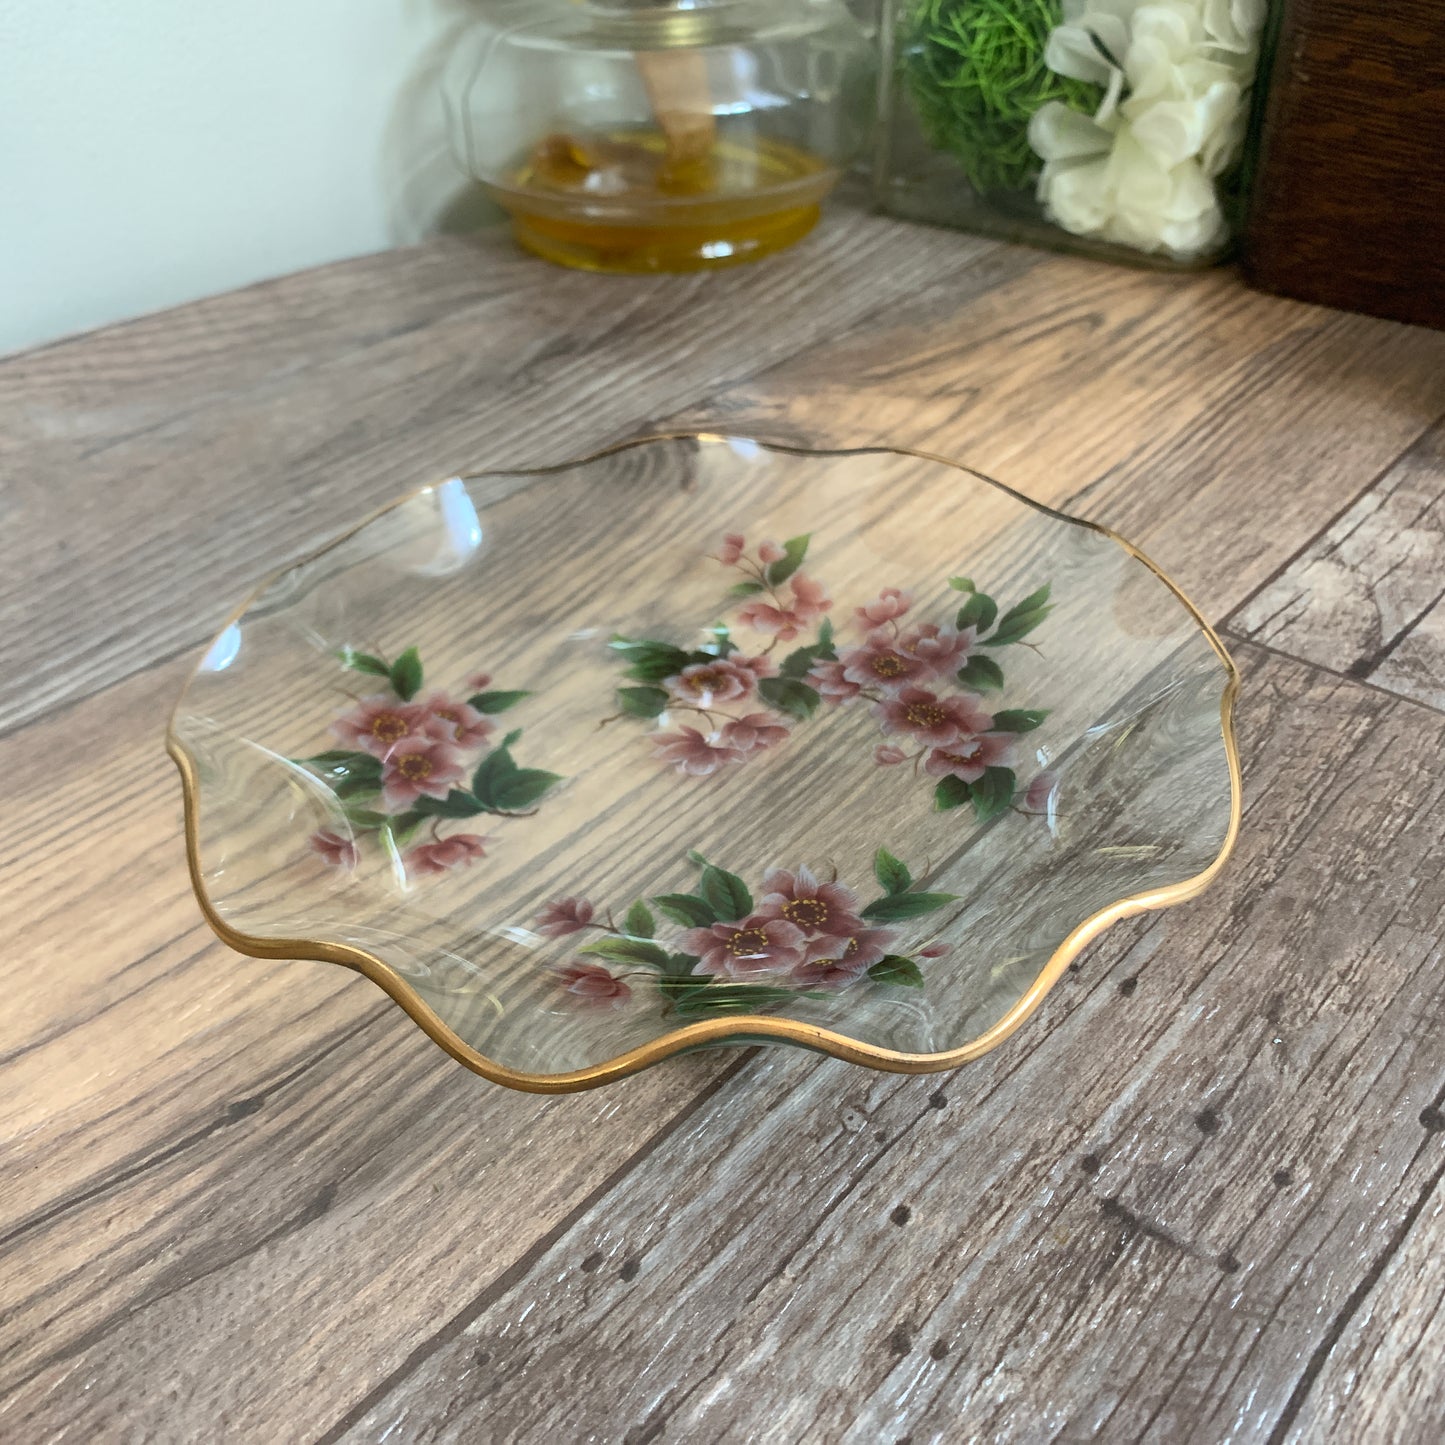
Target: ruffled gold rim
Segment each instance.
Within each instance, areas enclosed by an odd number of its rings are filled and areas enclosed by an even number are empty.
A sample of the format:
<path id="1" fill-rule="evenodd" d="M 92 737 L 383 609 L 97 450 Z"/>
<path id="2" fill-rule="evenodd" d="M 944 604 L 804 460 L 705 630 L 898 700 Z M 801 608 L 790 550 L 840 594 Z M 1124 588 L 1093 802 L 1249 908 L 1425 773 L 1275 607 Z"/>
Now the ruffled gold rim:
<path id="1" fill-rule="evenodd" d="M 166 749 L 180 772 L 183 787 L 187 859 L 192 886 L 205 920 L 220 939 L 235 950 L 254 957 L 301 959 L 341 964 L 363 974 L 387 993 L 436 1044 L 469 1069 L 498 1084 L 535 1093 L 568 1093 L 592 1088 L 637 1072 L 672 1055 L 707 1045 L 779 1040 L 883 1071 L 917 1074 L 949 1070 L 983 1055 L 1004 1041 L 1030 1017 L 1065 970 L 1093 939 L 1122 918 L 1183 903 L 1207 889 L 1224 867 L 1236 844 L 1242 813 L 1241 771 L 1234 729 L 1234 710 L 1240 686 L 1239 671 L 1211 625 L 1173 579 L 1137 547 L 1107 527 L 1063 513 L 961 464 L 927 452 L 901 447 L 813 449 L 756 441 L 765 450 L 803 456 L 890 454 L 910 456 L 962 470 L 1037 510 L 1107 536 L 1157 576 L 1170 589 L 1197 624 L 1226 669 L 1220 716 L 1231 786 L 1230 822 L 1218 855 L 1207 869 L 1181 882 L 1122 898 L 1084 920 L 1068 934 L 1030 987 L 999 1021 L 978 1037 L 955 1049 L 925 1054 L 904 1052 L 867 1044 L 819 1026 L 779 1017 L 751 1015 L 691 1023 L 602 1063 L 566 1073 L 540 1074 L 509 1069 L 480 1054 L 451 1029 L 392 967 L 361 948 L 317 939 L 269 938 L 242 933 L 220 918 L 202 881 L 199 836 L 199 784 L 194 760 L 176 735 L 176 713 L 199 669 L 191 675 L 167 726 Z M 556 466 L 512 471 L 508 475 L 547 475 L 585 465 L 632 448 L 673 441 L 723 442 L 740 439 L 716 433 L 682 432 L 636 438 Z M 276 577 L 328 551 L 387 512 L 429 489 L 422 486 L 375 511 L 349 530 L 259 584 L 235 610 L 221 631 L 237 623 Z M 461 479 L 470 481 L 488 473 L 473 473 Z"/>

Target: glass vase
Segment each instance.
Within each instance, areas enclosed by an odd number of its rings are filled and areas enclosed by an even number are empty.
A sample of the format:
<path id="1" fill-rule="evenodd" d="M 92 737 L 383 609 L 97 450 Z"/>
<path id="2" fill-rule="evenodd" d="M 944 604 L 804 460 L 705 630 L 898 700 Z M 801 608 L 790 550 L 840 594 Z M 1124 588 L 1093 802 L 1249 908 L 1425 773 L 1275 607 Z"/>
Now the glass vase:
<path id="1" fill-rule="evenodd" d="M 508 213 L 520 244 L 555 262 L 601 271 L 638 272 L 702 269 L 753 260 L 795 242 L 815 224 L 822 201 L 866 138 L 874 88 L 873 52 L 843 0 L 493 0 L 457 44 L 442 83 L 457 149 L 467 169 Z"/>
<path id="2" fill-rule="evenodd" d="M 1241 213 L 1244 146 L 1254 105 L 1268 0 L 884 0 L 879 31 L 882 61 L 873 172 L 875 202 L 891 214 L 1054 248 L 1167 267 L 1197 267 L 1217 261 L 1230 251 Z"/>

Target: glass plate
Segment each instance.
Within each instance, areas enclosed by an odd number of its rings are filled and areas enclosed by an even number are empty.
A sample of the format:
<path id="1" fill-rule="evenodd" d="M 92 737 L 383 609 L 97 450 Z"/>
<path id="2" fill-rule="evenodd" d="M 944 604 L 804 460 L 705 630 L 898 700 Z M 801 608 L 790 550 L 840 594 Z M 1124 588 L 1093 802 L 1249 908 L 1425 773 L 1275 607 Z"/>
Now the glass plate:
<path id="1" fill-rule="evenodd" d="M 786 1041 L 880 1068 L 922 1072 L 960 1065 L 1009 1036 L 1089 940 L 1117 918 L 1190 898 L 1221 869 L 1238 829 L 1241 796 L 1230 722 L 1238 675 L 1216 636 L 1178 590 L 1131 545 L 947 461 L 904 451 L 808 452 L 717 435 L 642 440 L 564 467 L 448 480 L 413 493 L 260 587 L 213 643 L 178 703 L 168 742 L 184 781 L 189 859 L 199 902 L 219 936 L 245 953 L 346 963 L 376 981 L 444 1048 L 482 1075 L 519 1088 L 560 1091 L 595 1085 L 701 1044 Z"/>

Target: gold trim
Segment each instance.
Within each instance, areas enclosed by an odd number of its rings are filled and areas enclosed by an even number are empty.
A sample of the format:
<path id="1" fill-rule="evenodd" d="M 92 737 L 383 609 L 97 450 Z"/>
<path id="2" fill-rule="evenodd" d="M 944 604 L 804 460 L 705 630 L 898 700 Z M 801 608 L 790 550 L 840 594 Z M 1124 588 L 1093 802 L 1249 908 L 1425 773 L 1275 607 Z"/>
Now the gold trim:
<path id="1" fill-rule="evenodd" d="M 1030 1017 L 1076 956 L 1112 924 L 1133 914 L 1166 908 L 1193 898 L 1213 883 L 1234 849 L 1242 816 L 1242 780 L 1234 728 L 1234 709 L 1241 683 L 1238 669 L 1212 626 L 1174 580 L 1137 547 L 1107 527 L 1051 508 L 965 465 L 931 453 L 900 447 L 809 449 L 778 443 L 756 442 L 767 450 L 800 456 L 907 455 L 963 470 L 1035 509 L 1105 535 L 1154 573 L 1175 595 L 1199 627 L 1225 667 L 1227 679 L 1221 698 L 1221 728 L 1231 783 L 1231 812 L 1226 835 L 1214 863 L 1189 880 L 1122 898 L 1079 924 L 1062 942 L 1028 990 L 999 1021 L 973 1041 L 954 1049 L 928 1054 L 914 1054 L 866 1044 L 831 1030 L 790 1019 L 752 1015 L 689 1024 L 603 1063 L 566 1073 L 539 1074 L 509 1069 L 490 1060 L 462 1040 L 387 963 L 352 945 L 307 939 L 272 939 L 240 933 L 219 916 L 202 883 L 199 840 L 199 788 L 194 761 L 176 734 L 175 719 L 197 667 L 178 700 L 167 729 L 166 747 L 182 778 L 188 868 L 193 889 L 206 922 L 223 942 L 247 956 L 330 962 L 350 967 L 380 986 L 430 1038 L 456 1060 L 491 1081 L 532 1093 L 565 1093 L 588 1089 L 626 1076 L 680 1052 L 710 1044 L 778 1039 L 883 1071 L 917 1074 L 947 1070 L 975 1059 L 1003 1042 Z M 736 439 L 719 433 L 685 432 L 650 435 L 618 443 L 580 459 L 547 467 L 463 475 L 465 482 L 491 475 L 542 476 L 586 465 L 624 450 L 667 441 L 724 441 Z M 320 556 L 382 516 L 441 483 L 431 483 L 388 503 L 321 547 L 270 575 L 245 598 L 216 635 L 237 623 L 277 577 Z"/>

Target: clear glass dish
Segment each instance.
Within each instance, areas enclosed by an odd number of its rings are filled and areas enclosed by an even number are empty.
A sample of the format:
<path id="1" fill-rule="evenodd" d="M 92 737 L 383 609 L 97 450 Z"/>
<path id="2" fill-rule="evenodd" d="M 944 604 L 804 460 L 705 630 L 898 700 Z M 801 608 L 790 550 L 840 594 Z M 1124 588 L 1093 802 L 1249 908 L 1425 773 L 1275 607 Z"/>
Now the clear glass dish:
<path id="1" fill-rule="evenodd" d="M 345 963 L 379 983 L 436 1042 L 477 1072 L 513 1087 L 554 1092 L 592 1086 L 701 1044 L 794 1043 L 878 1068 L 919 1072 L 955 1067 L 1001 1042 L 1028 1016 L 1074 956 L 1113 920 L 1192 897 L 1222 868 L 1238 828 L 1241 795 L 1230 721 L 1238 676 L 1217 638 L 1178 590 L 1129 544 L 944 460 L 901 451 L 807 452 L 715 435 L 646 439 L 561 468 L 455 478 L 418 490 L 260 587 L 212 644 L 177 705 L 167 743 L 184 779 L 189 860 L 199 902 L 218 935 L 244 953 Z"/>

